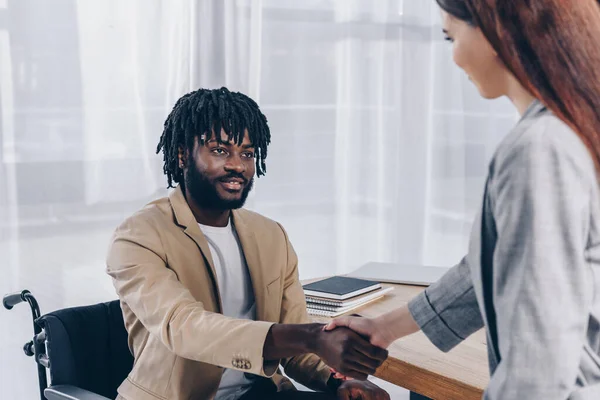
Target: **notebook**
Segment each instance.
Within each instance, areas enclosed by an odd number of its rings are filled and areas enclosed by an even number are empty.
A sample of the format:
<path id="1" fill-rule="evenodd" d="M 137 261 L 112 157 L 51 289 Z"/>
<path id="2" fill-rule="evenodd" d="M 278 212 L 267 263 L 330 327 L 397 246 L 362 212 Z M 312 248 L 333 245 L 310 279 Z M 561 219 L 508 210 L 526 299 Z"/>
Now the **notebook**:
<path id="1" fill-rule="evenodd" d="M 313 307 L 316 305 L 322 305 L 332 307 L 346 307 L 355 305 L 370 301 L 371 299 L 378 298 L 388 293 L 393 290 L 393 287 L 386 287 L 388 288 L 383 288 L 349 299 L 345 300 L 341 300 L 327 299 L 319 297 L 311 296 L 306 296 L 307 306 Z"/>
<path id="2" fill-rule="evenodd" d="M 335 317 L 339 316 L 355 309 L 362 307 L 362 306 L 375 301 L 382 297 L 383 295 L 372 299 L 364 303 L 358 304 L 353 306 L 341 308 L 334 310 L 328 310 L 318 309 L 307 307 L 308 314 L 316 316 Z"/>
<path id="3" fill-rule="evenodd" d="M 428 286 L 441 278 L 448 270 L 448 268 L 442 267 L 436 267 L 417 265 L 407 265 L 375 262 L 371 262 L 346 275 L 350 277 L 375 280 L 381 282 L 416 285 L 423 286 Z"/>
<path id="4" fill-rule="evenodd" d="M 343 300 L 362 294 L 378 289 L 381 287 L 380 283 L 368 280 L 339 276 L 336 276 L 305 285 L 303 285 L 304 292 L 306 296 L 313 296 L 339 300 Z"/>

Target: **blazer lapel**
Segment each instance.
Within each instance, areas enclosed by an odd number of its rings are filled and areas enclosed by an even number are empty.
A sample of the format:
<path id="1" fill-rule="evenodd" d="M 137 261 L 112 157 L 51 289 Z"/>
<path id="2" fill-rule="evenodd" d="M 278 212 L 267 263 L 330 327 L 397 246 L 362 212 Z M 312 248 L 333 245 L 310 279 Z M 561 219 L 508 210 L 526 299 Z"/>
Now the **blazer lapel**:
<path id="1" fill-rule="evenodd" d="M 238 209 L 232 212 L 233 221 L 246 261 L 251 279 L 255 297 L 256 305 L 256 319 L 263 321 L 267 320 L 267 300 L 268 296 L 267 291 L 265 271 L 261 261 L 257 239 L 253 231 L 251 226 L 247 225 Z"/>
<path id="2" fill-rule="evenodd" d="M 499 347 L 497 325 L 496 315 L 494 301 L 494 295 L 493 258 L 497 240 L 497 233 L 494 219 L 491 212 L 490 201 L 488 194 L 488 186 L 489 182 L 486 182 L 486 186 L 482 214 L 480 240 L 481 244 L 480 248 L 481 252 L 480 256 L 481 274 L 482 297 L 489 336 L 491 340 L 489 344 L 493 350 L 495 359 L 499 364 L 501 358 Z"/>
<path id="3" fill-rule="evenodd" d="M 184 233 L 196 243 L 204 259 L 205 263 L 209 268 L 212 279 L 213 288 L 217 298 L 220 312 L 223 312 L 222 300 L 220 294 L 216 272 L 209 245 L 189 207 L 180 186 L 176 186 L 178 187 L 170 193 L 169 198 L 174 214 L 175 223 L 184 229 Z"/>
<path id="4" fill-rule="evenodd" d="M 490 242 L 489 228 L 490 218 L 490 211 L 488 207 L 488 194 L 487 194 L 489 182 L 486 181 L 481 209 L 477 214 L 472 227 L 469 245 L 469 251 L 467 255 L 471 273 L 471 278 L 482 317 L 486 327 L 486 331 L 488 346 L 488 353 L 490 368 L 492 371 L 496 368 L 499 358 L 499 353 L 497 344 L 497 335 L 492 333 L 491 326 L 495 324 L 495 313 L 493 303 L 493 282 L 489 282 L 492 267 L 493 247 L 495 243 L 495 238 Z"/>

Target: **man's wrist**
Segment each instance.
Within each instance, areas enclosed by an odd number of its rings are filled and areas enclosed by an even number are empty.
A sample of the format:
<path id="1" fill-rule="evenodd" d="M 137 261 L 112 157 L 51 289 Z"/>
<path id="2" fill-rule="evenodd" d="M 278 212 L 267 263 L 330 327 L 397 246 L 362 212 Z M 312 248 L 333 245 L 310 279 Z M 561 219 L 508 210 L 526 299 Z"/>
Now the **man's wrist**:
<path id="1" fill-rule="evenodd" d="M 308 324 L 307 327 L 308 332 L 307 333 L 307 339 L 305 343 L 306 347 L 307 353 L 311 353 L 318 354 L 320 348 L 319 344 L 323 334 L 323 324 Z"/>
<path id="2" fill-rule="evenodd" d="M 273 324 L 268 333 L 263 348 L 263 357 L 268 360 L 274 360 L 309 353 L 316 353 L 319 349 L 319 342 L 322 332 L 323 325 L 319 324 L 297 324 L 293 325 L 283 324 Z"/>
<path id="3" fill-rule="evenodd" d="M 343 380 L 335 378 L 335 375 L 332 373 L 327 382 L 327 387 L 330 392 L 334 394 L 336 394 L 339 388 L 343 382 Z"/>

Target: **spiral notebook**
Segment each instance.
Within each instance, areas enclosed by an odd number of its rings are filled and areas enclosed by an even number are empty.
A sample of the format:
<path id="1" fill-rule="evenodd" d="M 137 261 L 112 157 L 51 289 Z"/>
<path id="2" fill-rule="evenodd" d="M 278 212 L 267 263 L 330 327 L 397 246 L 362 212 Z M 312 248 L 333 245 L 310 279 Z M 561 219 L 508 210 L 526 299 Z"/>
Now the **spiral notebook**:
<path id="1" fill-rule="evenodd" d="M 345 307 L 349 307 L 357 304 L 361 304 L 380 297 L 393 290 L 393 287 L 385 287 L 350 299 L 344 300 L 336 300 L 313 296 L 306 296 L 307 306 L 313 307 L 316 305 L 318 305 L 336 308 Z"/>
<path id="2" fill-rule="evenodd" d="M 364 305 L 368 304 L 377 300 L 384 296 L 383 294 L 378 297 L 376 297 L 368 301 L 348 307 L 339 308 L 332 310 L 320 309 L 312 308 L 311 306 L 307 307 L 308 314 L 314 316 L 335 317 L 339 316 L 355 309 L 359 308 Z M 325 306 L 319 306 L 322 307 L 327 307 Z"/>

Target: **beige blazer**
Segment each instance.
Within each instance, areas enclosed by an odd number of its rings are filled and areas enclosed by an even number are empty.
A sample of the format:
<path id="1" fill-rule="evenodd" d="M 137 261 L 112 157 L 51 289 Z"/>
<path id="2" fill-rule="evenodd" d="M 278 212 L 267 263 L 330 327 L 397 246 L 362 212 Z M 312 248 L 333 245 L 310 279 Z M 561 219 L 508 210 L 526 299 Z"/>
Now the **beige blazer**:
<path id="1" fill-rule="evenodd" d="M 309 323 L 304 295 L 298 278 L 297 257 L 284 230 L 279 224 L 251 211 L 241 209 L 233 211 L 233 222 L 240 240 L 252 280 L 256 303 L 257 321 L 239 320 L 223 316 L 216 274 L 208 245 L 179 187 L 167 197 L 154 201 L 129 218 L 116 230 L 108 253 L 107 268 L 121 302 L 126 328 L 129 334 L 129 347 L 135 359 L 133 369 L 118 390 L 121 396 L 129 400 L 182 399 L 212 399 L 216 393 L 224 367 L 266 377 L 271 377 L 281 390 L 293 389 L 291 383 L 280 375 L 278 368 L 280 363 L 290 377 L 308 386 L 324 389 L 331 372 L 316 355 L 305 355 L 278 361 L 265 361 L 261 354 L 266 336 L 273 323 Z"/>

